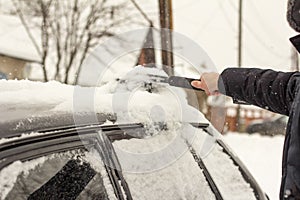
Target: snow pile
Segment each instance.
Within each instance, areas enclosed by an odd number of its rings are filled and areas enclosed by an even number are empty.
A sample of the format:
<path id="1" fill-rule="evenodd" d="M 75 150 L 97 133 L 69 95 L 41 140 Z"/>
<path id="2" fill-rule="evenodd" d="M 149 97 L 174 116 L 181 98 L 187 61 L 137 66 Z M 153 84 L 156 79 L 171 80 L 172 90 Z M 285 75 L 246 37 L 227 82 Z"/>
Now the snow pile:
<path id="1" fill-rule="evenodd" d="M 67 99 L 71 99 L 73 94 L 73 87 L 66 85 L 53 81 L 46 83 L 34 82 L 26 80 L 19 81 L 15 80 L 0 80 L 0 113 L 2 113 L 0 118 L 0 122 L 6 121 L 14 119 L 21 119 L 29 117 L 34 115 L 54 112 L 55 107 L 66 101 Z"/>
<path id="2" fill-rule="evenodd" d="M 136 121 L 143 122 L 147 124 L 151 124 L 158 121 L 167 123 L 178 122 L 208 122 L 203 115 L 203 114 L 194 108 L 188 105 L 186 95 L 182 89 L 169 86 L 165 84 L 156 83 L 150 75 L 155 75 L 167 77 L 167 75 L 163 71 L 156 68 L 147 68 L 138 66 L 121 78 L 116 82 L 111 82 L 101 87 L 101 93 L 111 93 L 111 108 L 113 112 L 117 114 L 117 119 L 119 123 L 138 122 Z M 103 112 L 101 104 L 103 104 L 100 92 L 96 92 L 95 97 L 96 101 L 95 106 L 97 112 Z"/>
<path id="3" fill-rule="evenodd" d="M 158 84 L 154 81 L 162 79 L 159 77 L 166 77 L 167 79 L 168 75 L 162 70 L 160 70 L 156 68 L 146 68 L 142 66 L 137 66 L 132 70 L 125 74 L 119 79 L 120 85 L 116 88 L 118 92 L 119 91 L 132 91 L 137 89 L 137 88 L 145 86 L 145 84 L 150 83 L 154 84 L 154 88 L 163 86 L 160 84 Z M 165 84 L 164 87 L 166 86 Z"/>

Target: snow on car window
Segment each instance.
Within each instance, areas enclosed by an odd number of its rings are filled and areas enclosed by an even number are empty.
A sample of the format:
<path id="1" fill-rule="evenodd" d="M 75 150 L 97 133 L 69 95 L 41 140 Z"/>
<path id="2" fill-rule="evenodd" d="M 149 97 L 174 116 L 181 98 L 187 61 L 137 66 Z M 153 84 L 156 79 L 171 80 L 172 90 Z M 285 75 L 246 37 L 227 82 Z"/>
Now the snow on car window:
<path id="1" fill-rule="evenodd" d="M 34 192 L 38 190 L 51 179 L 65 166 L 73 159 L 80 159 L 86 163 L 90 163 L 94 170 L 98 172 L 79 195 L 76 199 L 85 199 L 88 197 L 96 196 L 102 199 L 107 199 L 107 194 L 110 199 L 115 199 L 112 187 L 104 169 L 98 159 L 97 162 L 93 152 L 86 153 L 80 150 L 74 150 L 69 152 L 52 154 L 48 156 L 44 156 L 36 159 L 24 162 L 17 161 L 2 169 L 0 173 L 0 195 L 1 199 L 25 199 Z M 51 194 L 51 189 L 48 189 L 47 193 Z M 76 174 L 72 174 L 72 176 L 76 176 Z"/>
<path id="2" fill-rule="evenodd" d="M 233 200 L 241 200 L 239 199 L 247 200 L 252 200 L 256 199 L 254 192 L 249 183 L 246 182 L 242 175 L 241 171 L 239 170 L 239 166 L 236 166 L 230 156 L 223 152 L 223 148 L 217 144 L 212 147 L 209 152 L 203 153 L 201 148 L 203 141 L 203 136 L 197 134 L 195 139 L 192 145 L 196 152 L 202 159 L 223 197 L 224 199 Z"/>
<path id="3" fill-rule="evenodd" d="M 202 114 L 194 108 L 188 105 L 185 93 L 180 89 L 166 85 L 160 84 L 152 84 L 153 92 L 148 92 L 144 85 L 147 81 L 149 74 L 160 75 L 164 75 L 162 70 L 142 67 L 136 67 L 133 71 L 126 76 L 122 78 L 126 81 L 121 81 L 113 80 L 102 86 L 93 88 L 66 85 L 53 81 L 45 83 L 35 82 L 24 80 L 20 81 L 8 80 L 0 80 L 0 102 L 1 106 L 0 111 L 3 115 L 0 118 L 0 122 L 5 122 L 11 120 L 29 118 L 33 116 L 45 115 L 61 113 L 88 112 L 116 114 L 119 123 L 142 122 L 150 124 L 154 121 L 158 121 L 157 116 L 161 116 L 160 119 L 167 122 L 172 121 L 179 121 L 208 122 Z M 78 102 L 76 102 L 86 98 L 87 102 Z M 89 104 L 89 98 L 93 99 L 92 104 Z"/>
<path id="4" fill-rule="evenodd" d="M 150 196 L 152 200 L 159 199 L 215 199 L 215 197 L 201 170 L 189 150 L 184 139 L 181 135 L 183 130 L 182 125 L 176 125 L 165 131 L 161 131 L 152 137 L 144 139 L 135 139 L 116 141 L 113 144 L 122 168 L 124 176 L 129 186 L 133 199 L 149 199 Z M 206 134 L 201 131 L 203 130 L 193 129 L 199 134 Z"/>
<path id="5" fill-rule="evenodd" d="M 39 158 L 34 160 L 35 161 L 26 162 L 22 163 L 21 161 L 17 161 L 8 166 L 1 170 L 0 175 L 0 186 L 1 184 L 0 191 L 0 196 L 2 200 L 6 198 L 7 195 L 11 190 L 14 186 L 14 185 L 17 181 L 19 174 L 24 173 L 24 175 L 27 175 L 29 170 L 31 170 L 35 168 L 37 166 L 45 162 L 46 158 L 47 157 L 43 157 Z"/>
<path id="6" fill-rule="evenodd" d="M 101 161 L 99 153 L 96 150 L 92 149 L 90 151 L 86 152 L 85 157 L 82 159 L 84 160 L 91 164 L 92 167 L 100 174 L 101 174 L 102 179 L 104 187 L 105 185 L 106 193 L 107 195 L 110 200 L 115 200 L 117 199 L 115 195 L 114 190 L 107 173 L 102 160 Z"/>

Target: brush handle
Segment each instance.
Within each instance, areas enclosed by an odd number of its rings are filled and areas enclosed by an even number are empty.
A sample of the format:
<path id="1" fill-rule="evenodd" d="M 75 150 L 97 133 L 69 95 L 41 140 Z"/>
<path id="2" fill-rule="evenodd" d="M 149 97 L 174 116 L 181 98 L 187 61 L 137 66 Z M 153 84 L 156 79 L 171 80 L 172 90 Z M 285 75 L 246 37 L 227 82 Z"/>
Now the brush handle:
<path id="1" fill-rule="evenodd" d="M 169 86 L 170 85 L 172 86 L 184 88 L 191 89 L 199 91 L 205 91 L 203 90 L 192 86 L 191 83 L 193 81 L 199 81 L 199 79 L 195 79 L 182 77 L 176 76 L 170 76 L 168 79 Z"/>
<path id="2" fill-rule="evenodd" d="M 199 79 L 195 79 L 182 77 L 176 76 L 170 76 L 167 80 L 169 85 L 173 86 L 178 87 L 184 88 L 191 89 L 199 91 L 204 91 L 204 90 L 197 88 L 193 87 L 191 84 L 192 81 L 199 81 Z M 249 103 L 235 99 L 233 99 L 233 103 L 238 104 L 246 105 L 250 105 Z"/>

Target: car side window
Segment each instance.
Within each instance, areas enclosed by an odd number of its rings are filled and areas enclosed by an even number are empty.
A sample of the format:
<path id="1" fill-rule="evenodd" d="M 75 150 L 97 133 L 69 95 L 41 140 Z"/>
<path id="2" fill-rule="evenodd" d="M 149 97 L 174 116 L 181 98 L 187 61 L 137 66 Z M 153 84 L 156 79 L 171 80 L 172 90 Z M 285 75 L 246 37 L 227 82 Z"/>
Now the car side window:
<path id="1" fill-rule="evenodd" d="M 33 199 L 39 199 L 42 197 L 46 199 L 108 199 L 105 187 L 103 181 L 102 175 L 95 170 L 93 165 L 85 159 L 86 152 L 83 150 L 73 150 L 62 153 L 57 153 L 39 158 L 28 161 L 21 164 L 18 169 L 14 168 L 14 163 L 7 168 L 12 170 L 19 170 L 16 180 L 4 199 L 10 200 Z"/>

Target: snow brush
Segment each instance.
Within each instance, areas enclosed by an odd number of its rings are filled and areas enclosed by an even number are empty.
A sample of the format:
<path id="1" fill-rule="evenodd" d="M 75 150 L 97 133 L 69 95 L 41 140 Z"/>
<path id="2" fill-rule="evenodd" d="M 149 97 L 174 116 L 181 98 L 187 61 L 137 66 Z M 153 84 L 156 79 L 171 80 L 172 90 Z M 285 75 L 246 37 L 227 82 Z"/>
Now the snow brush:
<path id="1" fill-rule="evenodd" d="M 167 76 L 167 74 L 161 70 L 156 68 L 148 68 L 140 66 L 138 66 L 129 72 L 124 76 L 115 80 L 122 84 L 127 85 L 127 89 L 131 90 L 136 86 L 141 84 L 141 83 L 145 84 L 142 86 L 145 87 L 148 92 L 151 92 L 153 88 L 154 90 L 156 84 L 160 85 L 161 84 L 166 84 L 172 86 L 183 88 L 190 89 L 197 91 L 204 91 L 204 90 L 192 86 L 191 83 L 193 81 L 199 81 L 199 79 L 188 78 L 184 77 L 176 76 Z"/>
<path id="2" fill-rule="evenodd" d="M 171 76 L 169 77 L 157 75 L 149 75 L 151 81 L 155 82 L 156 83 L 166 83 L 172 86 L 183 88 L 190 89 L 198 91 L 205 91 L 202 89 L 194 87 L 191 85 L 192 81 L 200 81 L 200 79 L 186 78 L 187 77 Z M 244 101 L 238 99 L 234 99 L 234 98 L 232 99 L 234 104 L 249 105 L 251 105 L 250 104 Z M 150 88 L 151 88 L 152 84 L 151 83 L 147 83 L 146 85 L 145 83 L 145 87 Z M 300 39 L 299 40 L 300 42 Z"/>
<path id="3" fill-rule="evenodd" d="M 149 75 L 151 81 L 155 83 L 166 83 L 172 86 L 189 89 L 200 91 L 205 91 L 202 89 L 194 87 L 191 85 L 192 81 L 199 81 L 199 79 L 188 78 L 184 77 L 174 76 L 169 76 L 169 77 L 157 75 Z"/>

